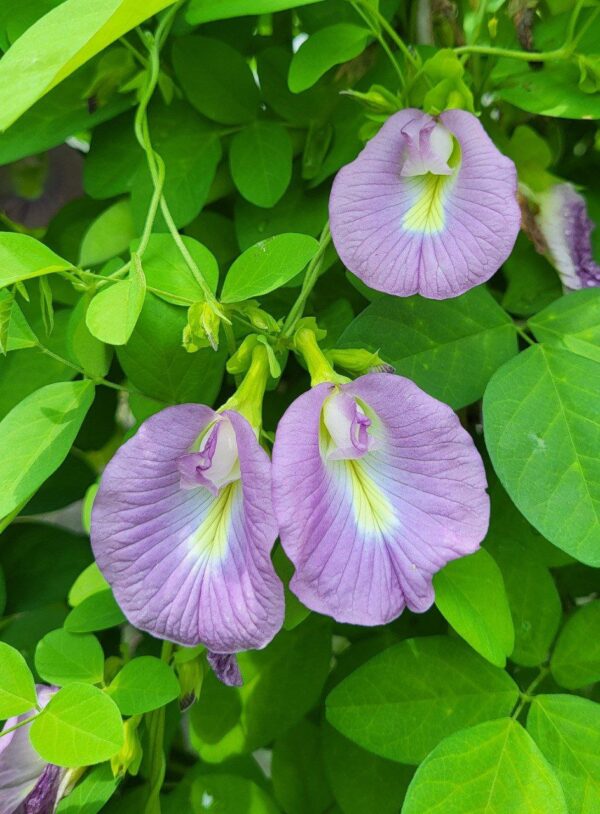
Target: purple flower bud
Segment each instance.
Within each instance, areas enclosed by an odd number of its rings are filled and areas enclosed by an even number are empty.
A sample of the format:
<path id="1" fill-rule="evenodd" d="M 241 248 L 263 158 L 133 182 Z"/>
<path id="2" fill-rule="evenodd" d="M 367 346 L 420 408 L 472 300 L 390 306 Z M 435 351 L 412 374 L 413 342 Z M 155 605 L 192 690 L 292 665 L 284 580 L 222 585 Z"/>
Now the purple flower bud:
<path id="1" fill-rule="evenodd" d="M 600 266 L 593 260 L 590 236 L 594 226 L 588 215 L 585 199 L 577 192 L 571 184 L 565 183 L 555 186 L 538 196 L 540 210 L 536 217 L 536 221 L 546 243 L 550 260 L 557 270 L 564 286 L 567 291 L 589 287 L 600 286 Z"/>
<path id="2" fill-rule="evenodd" d="M 513 162 L 498 151 L 475 116 L 463 110 L 447 110 L 436 118 L 415 109 L 405 109 L 392 116 L 366 146 L 354 161 L 340 170 L 333 184 L 329 207 L 332 238 L 339 255 L 346 267 L 374 289 L 401 296 L 419 293 L 434 300 L 454 297 L 489 279 L 506 259 L 512 250 L 520 226 L 520 213 L 517 201 L 517 177 Z"/>
<path id="3" fill-rule="evenodd" d="M 227 686 L 234 686 L 238 687 L 243 685 L 243 681 L 235 654 L 226 654 L 216 653 L 209 651 L 207 654 L 207 661 L 219 680 Z"/>

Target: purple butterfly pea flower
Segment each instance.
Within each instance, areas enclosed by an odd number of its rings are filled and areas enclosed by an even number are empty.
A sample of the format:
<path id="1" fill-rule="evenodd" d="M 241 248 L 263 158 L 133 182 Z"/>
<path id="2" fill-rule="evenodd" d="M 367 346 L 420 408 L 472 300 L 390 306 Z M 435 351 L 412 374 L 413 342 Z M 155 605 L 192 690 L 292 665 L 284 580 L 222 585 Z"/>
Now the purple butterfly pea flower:
<path id="1" fill-rule="evenodd" d="M 343 622 L 365 625 L 383 625 L 398 616 L 405 607 L 418 612 L 427 611 L 434 599 L 432 576 L 449 561 L 476 551 L 488 528 L 489 508 L 484 467 L 471 438 L 449 407 L 434 399 L 404 377 L 373 372 L 346 384 L 321 383 L 294 401 L 278 425 L 273 453 L 274 500 L 283 548 L 297 570 L 289 586 L 306 606 Z"/>
<path id="2" fill-rule="evenodd" d="M 332 188 L 329 207 L 332 239 L 345 266 L 373 289 L 400 296 L 419 294 L 432 299 L 442 299 L 459 295 L 490 278 L 511 253 L 520 225 L 520 213 L 517 201 L 517 178 L 514 163 L 498 151 L 475 116 L 463 110 L 448 110 L 435 118 L 416 109 L 405 109 L 392 116 L 365 147 L 356 159 L 338 172 Z"/>
<path id="3" fill-rule="evenodd" d="M 29 726 L 23 726 L 0 738 L 0 814 L 53 814 L 62 796 L 62 782 L 67 773 L 65 769 L 46 763 L 32 746 L 29 734 Z M 37 685 L 38 704 L 41 708 L 45 707 L 56 690 L 50 687 Z M 34 714 L 33 710 L 6 721 L 3 731 L 7 730 L 27 719 Z"/>
<path id="4" fill-rule="evenodd" d="M 590 236 L 594 226 L 588 215 L 586 201 L 569 182 L 557 185 L 537 196 L 539 211 L 536 217 L 536 223 L 544 239 L 550 260 L 557 270 L 566 291 L 571 291 L 583 288 L 600 286 L 600 266 L 593 260 Z"/>
<path id="5" fill-rule="evenodd" d="M 231 654 L 242 650 L 265 647 L 282 625 L 284 609 L 283 588 L 274 571 L 269 555 L 278 533 L 272 505 L 270 460 L 259 444 L 253 426 L 236 410 L 217 412 L 204 405 L 186 404 L 168 408 L 149 418 L 119 450 L 107 466 L 93 508 L 91 538 L 96 559 L 126 617 L 133 625 L 155 636 L 190 647 L 203 642 L 213 654 Z M 232 677 L 231 662 L 226 662 L 222 677 Z"/>

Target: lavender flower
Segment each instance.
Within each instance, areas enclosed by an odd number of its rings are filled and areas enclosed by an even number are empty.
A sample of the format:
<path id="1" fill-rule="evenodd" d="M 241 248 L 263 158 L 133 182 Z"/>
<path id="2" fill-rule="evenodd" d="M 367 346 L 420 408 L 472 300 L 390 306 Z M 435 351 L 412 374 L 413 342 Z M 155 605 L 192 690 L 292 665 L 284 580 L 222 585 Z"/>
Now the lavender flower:
<path id="1" fill-rule="evenodd" d="M 475 116 L 462 110 L 447 110 L 436 119 L 416 109 L 405 109 L 393 115 L 353 162 L 341 169 L 334 182 L 330 200 L 331 233 L 338 253 L 346 267 L 372 288 L 399 296 L 418 294 L 435 299 L 454 297 L 489 279 L 510 254 L 519 231 L 520 215 L 516 197 L 517 179 L 513 162 L 498 151 Z"/>
<path id="2" fill-rule="evenodd" d="M 203 643 L 217 655 L 266 646 L 283 623 L 283 589 L 269 558 L 277 533 L 271 497 L 271 464 L 248 421 L 235 410 L 215 411 L 204 405 L 188 404 L 171 407 L 149 418 L 129 441 L 122 446 L 106 468 L 93 508 L 91 540 L 96 559 L 130 623 L 152 635 L 188 646 Z"/>
<path id="3" fill-rule="evenodd" d="M 62 795 L 60 784 L 68 771 L 45 762 L 31 745 L 29 734 L 29 726 L 24 726 L 0 737 L 0 814 L 53 814 Z M 37 685 L 38 705 L 44 708 L 56 690 L 42 685 Z M 6 721 L 3 731 L 11 728 L 32 716 L 33 710 Z"/>
<path id="4" fill-rule="evenodd" d="M 589 287 L 600 286 L 600 266 L 593 260 L 590 238 L 594 225 L 588 215 L 585 199 L 569 183 L 557 184 L 549 190 L 537 196 L 539 211 L 536 217 L 536 223 L 542 233 L 550 260 L 557 270 L 564 287 L 568 291 Z"/>
<path id="5" fill-rule="evenodd" d="M 304 604 L 339 621 L 365 625 L 385 624 L 399 615 L 405 607 L 422 613 L 433 603 L 432 576 L 450 560 L 476 551 L 487 530 L 489 509 L 484 468 L 472 440 L 450 408 L 427 395 L 409 380 L 392 374 L 373 373 L 344 384 L 321 383 L 294 401 L 277 428 L 273 457 L 274 498 L 282 545 L 297 570 L 289 586 Z"/>

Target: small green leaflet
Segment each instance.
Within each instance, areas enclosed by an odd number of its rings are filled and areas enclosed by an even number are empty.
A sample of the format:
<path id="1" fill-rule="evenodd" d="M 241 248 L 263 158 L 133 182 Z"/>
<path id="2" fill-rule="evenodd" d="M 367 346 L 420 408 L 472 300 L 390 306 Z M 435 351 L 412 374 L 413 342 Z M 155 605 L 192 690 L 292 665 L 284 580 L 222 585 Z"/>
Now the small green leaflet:
<path id="1" fill-rule="evenodd" d="M 204 295 L 201 287 L 186 263 L 179 249 L 170 234 L 152 234 L 143 257 L 143 266 L 148 289 L 165 301 L 178 305 L 185 305 L 204 300 Z M 182 241 L 198 267 L 210 289 L 215 293 L 219 277 L 218 264 L 213 254 L 201 243 L 191 237 L 183 235 Z M 136 250 L 138 245 L 137 241 L 131 245 L 132 250 Z"/>
<path id="2" fill-rule="evenodd" d="M 109 694 L 117 704 L 123 715 L 138 715 L 164 706 L 178 697 L 180 690 L 179 683 L 172 669 L 164 662 L 157 658 L 150 656 L 142 656 L 127 663 L 113 680 L 108 689 Z"/>
<path id="3" fill-rule="evenodd" d="M 288 78 L 289 89 L 296 94 L 311 87 L 327 71 L 335 65 L 351 60 L 360 54 L 365 48 L 370 35 L 369 31 L 358 26 L 346 23 L 341 23 L 320 29 L 309 37 L 300 47 L 293 57 L 290 66 Z"/>
<path id="4" fill-rule="evenodd" d="M 30 670 L 20 652 L 4 642 L 0 642 L 0 719 L 6 719 L 23 714 L 37 705 L 37 699 L 34 680 Z"/>
<path id="5" fill-rule="evenodd" d="M 67 341 L 69 350 L 72 357 L 91 378 L 104 377 L 108 373 L 113 356 L 113 348 L 101 341 L 91 334 L 86 322 L 87 309 L 92 298 L 91 292 L 85 292 L 71 312 L 67 328 Z"/>
<path id="6" fill-rule="evenodd" d="M 104 653 L 98 640 L 92 635 L 79 635 L 70 633 L 62 628 L 46 634 L 38 643 L 35 654 L 35 667 L 40 676 L 48 683 L 62 686 L 76 682 L 81 682 L 93 684 L 99 683 L 103 680 L 104 672 Z"/>
<path id="7" fill-rule="evenodd" d="M 65 629 L 72 633 L 85 633 L 102 630 L 117 626 L 124 622 L 125 618 L 110 590 L 103 590 L 92 594 L 86 598 L 71 611 L 65 621 Z"/>
<path id="8" fill-rule="evenodd" d="M 38 342 L 37 338 L 29 326 L 15 298 L 14 294 L 7 289 L 0 289 L 0 351 L 4 356 L 9 351 L 32 347 L 36 346 Z"/>
<path id="9" fill-rule="evenodd" d="M 543 345 L 536 345 L 521 353 L 498 371 L 490 381 L 484 397 L 484 428 L 487 447 L 495 469 L 511 498 L 529 521 L 552 543 L 587 565 L 600 566 L 600 421 L 598 406 L 600 399 L 600 365 L 579 355 Z"/>
<path id="10" fill-rule="evenodd" d="M 441 742 L 419 767 L 409 787 L 401 814 L 443 814 L 535 814 L 568 814 L 563 792 L 557 778 L 532 739 L 517 722 L 509 718 L 501 718 L 455 733 Z"/>
<path id="11" fill-rule="evenodd" d="M 533 700 L 527 719 L 527 729 L 560 780 L 571 814 L 596 814 L 600 809 L 600 705 L 590 700 L 569 695 L 543 694 Z"/>
<path id="12" fill-rule="evenodd" d="M 103 806 L 115 792 L 119 782 L 119 777 L 114 777 L 110 764 L 103 763 L 86 772 L 82 779 L 78 781 L 74 789 L 58 804 L 57 814 L 97 814 Z"/>
<path id="13" fill-rule="evenodd" d="M 557 300 L 545 309 L 529 319 L 528 324 L 537 339 L 545 344 L 572 351 L 600 363 L 600 288 L 588 288 L 579 290 Z"/>
<path id="14" fill-rule="evenodd" d="M 517 340 L 512 321 L 483 285 L 458 297 L 440 301 L 431 300 L 416 296 L 405 298 L 378 296 L 346 329 L 337 344 L 340 348 L 363 347 L 381 354 L 384 359 L 395 367 L 397 374 L 409 377 L 431 395 L 458 409 L 478 400 L 482 395 L 491 376 L 499 367 L 518 352 Z"/>
<path id="15" fill-rule="evenodd" d="M 222 124 L 237 124 L 252 121 L 258 113 L 260 94 L 249 67 L 242 55 L 230 45 L 220 40 L 195 35 L 177 38 L 173 47 L 173 63 L 176 75 L 189 102 L 201 113 L 209 118 Z"/>
<path id="16" fill-rule="evenodd" d="M 461 728 L 510 713 L 518 698 L 518 689 L 511 676 L 487 662 L 460 641 L 443 636 L 430 636 L 423 638 L 406 640 L 373 657 L 340 683 L 327 697 L 327 720 L 343 734 L 364 748 L 384 757 L 404 763 L 418 764 L 443 738 Z"/>
<path id="17" fill-rule="evenodd" d="M 600 600 L 594 600 L 578 609 L 569 617 L 560 633 L 553 652 L 550 664 L 553 676 L 560 685 L 569 689 L 579 689 L 600 680 L 600 637 L 597 633 L 600 629 Z"/>
<path id="18" fill-rule="evenodd" d="M 275 236 L 259 242 L 245 251 L 234 261 L 226 277 L 221 298 L 224 303 L 238 302 L 267 293 L 287 283 L 303 269 L 318 251 L 319 243 L 315 238 L 301 234 L 288 233 Z"/>
<path id="19" fill-rule="evenodd" d="M 134 252 L 127 279 L 108 284 L 99 291 L 90 302 L 86 314 L 86 323 L 90 333 L 100 341 L 113 345 L 123 345 L 127 343 L 134 329 L 144 303 L 146 292 L 146 282 L 141 263 Z"/>
<path id="20" fill-rule="evenodd" d="M 24 234 L 7 232 L 0 232 L 0 288 L 10 285 L 17 282 L 59 271 L 65 271 L 72 268 L 72 264 L 60 257 L 44 245 L 32 237 Z"/>
<path id="21" fill-rule="evenodd" d="M 68 601 L 71 607 L 75 607 L 94 594 L 109 589 L 109 585 L 101 573 L 96 563 L 94 561 L 83 571 L 79 575 L 73 584 L 68 595 Z"/>
<path id="22" fill-rule="evenodd" d="M 30 732 L 31 740 L 35 748 L 45 760 L 59 766 L 76 768 L 85 765 L 97 764 L 109 759 L 119 751 L 124 741 L 123 724 L 118 708 L 113 700 L 105 693 L 90 684 L 74 683 L 65 687 L 53 696 L 41 715 L 33 721 Z"/>
<path id="23" fill-rule="evenodd" d="M 293 144 L 288 132 L 280 123 L 265 121 L 257 121 L 242 130 L 233 137 L 230 147 L 229 156 L 231 175 L 239 191 L 245 199 L 257 206 L 269 208 L 276 204 L 285 192 L 291 180 L 292 174 Z"/>
<path id="24" fill-rule="evenodd" d="M 142 5 L 136 0 L 67 0 L 35 23 L 18 39 L 0 61 L 0 131 L 4 130 L 46 93 L 95 55 L 137 25 L 171 4 L 175 0 L 149 0 Z M 43 54 L 43 58 L 32 61 L 31 54 Z"/>
<path id="25" fill-rule="evenodd" d="M 319 2 L 323 0 L 221 0 L 217 3 L 212 0 L 190 0 L 185 13 L 186 19 L 192 25 L 246 15 L 255 15 L 266 14 L 294 8 Z"/>
<path id="26" fill-rule="evenodd" d="M 41 485 L 63 462 L 92 403 L 94 396 L 94 384 L 88 380 L 72 382 L 61 382 L 45 386 L 31 394 L 10 411 L 0 423 L 0 435 L 3 443 L 4 453 L 0 460 L 0 517 L 7 515 L 23 501 L 31 496 Z"/>
<path id="27" fill-rule="evenodd" d="M 84 235 L 81 245 L 79 264 L 84 267 L 99 265 L 126 251 L 135 234 L 130 202 L 126 199 L 113 203 L 93 221 Z"/>
<path id="28" fill-rule="evenodd" d="M 511 655 L 514 645 L 514 628 L 501 571 L 491 555 L 483 548 L 474 554 L 451 561 L 433 579 L 436 606 L 451 625 L 472 647 L 489 661 L 499 667 L 505 667 L 507 656 Z"/>

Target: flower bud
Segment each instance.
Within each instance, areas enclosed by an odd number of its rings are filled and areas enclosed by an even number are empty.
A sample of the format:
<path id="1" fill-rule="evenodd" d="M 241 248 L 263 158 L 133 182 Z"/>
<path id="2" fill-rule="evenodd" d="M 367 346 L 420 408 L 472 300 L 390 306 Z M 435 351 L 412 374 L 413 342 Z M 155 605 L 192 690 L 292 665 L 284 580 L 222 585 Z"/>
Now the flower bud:
<path id="1" fill-rule="evenodd" d="M 141 716 L 135 716 L 124 721 L 124 742 L 119 752 L 111 758 L 111 769 L 115 777 L 121 777 L 128 773 L 134 776 L 138 774 L 143 754 L 138 732 L 138 727 L 141 720 Z"/>

